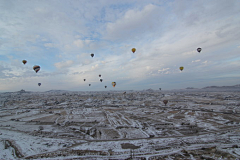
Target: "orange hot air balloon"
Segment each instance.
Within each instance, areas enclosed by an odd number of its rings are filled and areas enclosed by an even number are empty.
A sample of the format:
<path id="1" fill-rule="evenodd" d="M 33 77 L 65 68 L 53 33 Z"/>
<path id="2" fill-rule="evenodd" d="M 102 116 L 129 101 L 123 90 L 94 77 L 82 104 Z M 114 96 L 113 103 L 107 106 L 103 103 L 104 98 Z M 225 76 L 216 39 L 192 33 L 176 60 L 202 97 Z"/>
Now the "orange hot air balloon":
<path id="1" fill-rule="evenodd" d="M 116 86 L 116 82 L 112 82 L 112 86 L 115 87 Z"/>
<path id="2" fill-rule="evenodd" d="M 132 49 L 133 54 L 136 50 L 136 48 L 132 48 Z"/>

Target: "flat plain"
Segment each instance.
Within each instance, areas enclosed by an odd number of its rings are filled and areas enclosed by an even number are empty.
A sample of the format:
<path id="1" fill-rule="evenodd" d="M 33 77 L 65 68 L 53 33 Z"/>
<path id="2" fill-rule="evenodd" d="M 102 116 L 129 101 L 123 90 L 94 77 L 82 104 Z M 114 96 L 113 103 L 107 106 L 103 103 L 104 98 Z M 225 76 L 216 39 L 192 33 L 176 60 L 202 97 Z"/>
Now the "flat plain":
<path id="1" fill-rule="evenodd" d="M 240 159 L 240 91 L 218 91 L 200 90 L 162 91 L 149 89 L 141 91 L 115 91 L 93 92 L 80 92 L 51 90 L 46 92 L 28 92 L 23 90 L 16 92 L 10 92 L 0 93 L 0 151 L 0 159 L 109 159 L 220 159 Z M 162 101 L 168 100 L 166 106 Z"/>

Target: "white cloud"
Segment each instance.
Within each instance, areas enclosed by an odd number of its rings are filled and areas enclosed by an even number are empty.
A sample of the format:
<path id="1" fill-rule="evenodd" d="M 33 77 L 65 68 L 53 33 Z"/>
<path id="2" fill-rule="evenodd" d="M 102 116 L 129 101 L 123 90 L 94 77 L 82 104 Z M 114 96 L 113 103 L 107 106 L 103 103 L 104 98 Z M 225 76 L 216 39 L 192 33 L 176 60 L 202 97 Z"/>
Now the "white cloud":
<path id="1" fill-rule="evenodd" d="M 94 70 L 98 68 L 100 66 L 97 64 L 93 66 L 92 65 L 91 70 Z"/>
<path id="2" fill-rule="evenodd" d="M 203 64 L 207 64 L 208 63 L 207 59 L 206 61 L 202 62 Z"/>
<path id="3" fill-rule="evenodd" d="M 56 47 L 56 45 L 52 43 L 45 43 L 44 46 L 48 48 L 52 48 Z"/>
<path id="4" fill-rule="evenodd" d="M 61 69 L 61 68 L 65 68 L 71 66 L 74 62 L 72 60 L 69 60 L 60 62 L 54 64 L 56 68 Z"/>
<path id="5" fill-rule="evenodd" d="M 131 36 L 138 36 L 144 32 L 145 32 L 153 27 L 156 27 L 155 23 L 159 22 L 161 18 L 161 17 L 158 16 L 162 9 L 157 6 L 150 4 L 145 6 L 142 10 L 136 9 L 131 9 L 126 12 L 123 17 L 120 18 L 113 23 L 114 22 L 107 23 L 106 28 L 106 33 L 107 31 L 106 38 L 109 39 L 116 39 L 127 38 L 131 38 Z M 156 18 L 158 18 L 157 22 Z"/>
<path id="6" fill-rule="evenodd" d="M 171 68 L 165 68 L 158 70 L 158 72 L 163 72 L 169 70 Z"/>
<path id="7" fill-rule="evenodd" d="M 197 60 L 191 62 L 193 63 L 202 61 L 199 59 Z"/>

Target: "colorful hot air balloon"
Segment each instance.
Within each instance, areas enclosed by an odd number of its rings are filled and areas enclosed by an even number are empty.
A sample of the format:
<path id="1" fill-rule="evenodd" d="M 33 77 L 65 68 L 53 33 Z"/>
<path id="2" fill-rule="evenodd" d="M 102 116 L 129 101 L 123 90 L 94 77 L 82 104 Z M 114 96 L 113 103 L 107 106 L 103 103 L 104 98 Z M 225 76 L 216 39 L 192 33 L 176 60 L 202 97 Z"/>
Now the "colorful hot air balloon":
<path id="1" fill-rule="evenodd" d="M 22 62 L 24 65 L 28 62 L 26 60 L 22 60 Z"/>
<path id="2" fill-rule="evenodd" d="M 163 100 L 163 102 L 165 105 L 165 107 L 168 102 L 168 100 Z"/>
<path id="3" fill-rule="evenodd" d="M 100 79 L 101 82 L 104 80 Z"/>
<path id="4" fill-rule="evenodd" d="M 182 65 L 181 67 L 178 68 L 182 71 L 184 68 Z"/>
<path id="5" fill-rule="evenodd" d="M 92 52 L 91 57 L 94 57 L 94 54 Z"/>
<path id="6" fill-rule="evenodd" d="M 115 87 L 116 86 L 116 82 L 112 82 L 112 86 Z"/>
<path id="7" fill-rule="evenodd" d="M 33 65 L 33 69 L 36 73 L 40 70 L 40 66 L 39 65 L 35 65 L 34 67 Z"/>
<path id="8" fill-rule="evenodd" d="M 200 53 L 202 49 L 201 48 L 197 48 L 197 51 Z"/>
<path id="9" fill-rule="evenodd" d="M 136 48 L 132 48 L 132 49 L 133 54 L 136 50 Z"/>
<path id="10" fill-rule="evenodd" d="M 38 83 L 38 86 L 41 86 L 41 83 Z"/>

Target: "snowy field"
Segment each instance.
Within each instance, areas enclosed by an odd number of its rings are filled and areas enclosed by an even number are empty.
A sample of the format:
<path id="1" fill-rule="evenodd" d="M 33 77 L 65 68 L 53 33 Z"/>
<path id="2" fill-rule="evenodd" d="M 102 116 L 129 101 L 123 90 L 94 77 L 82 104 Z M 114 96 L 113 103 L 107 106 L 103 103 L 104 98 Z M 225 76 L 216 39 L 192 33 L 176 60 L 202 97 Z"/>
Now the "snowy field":
<path id="1" fill-rule="evenodd" d="M 24 91 L 0 93 L 0 159 L 131 159 L 187 159 L 240 159 L 240 91 L 197 90 L 165 91 L 157 91 L 149 89 L 142 91 L 118 91 L 92 92 L 51 91 L 45 92 L 26 92 Z M 166 106 L 162 101 L 168 100 Z"/>

